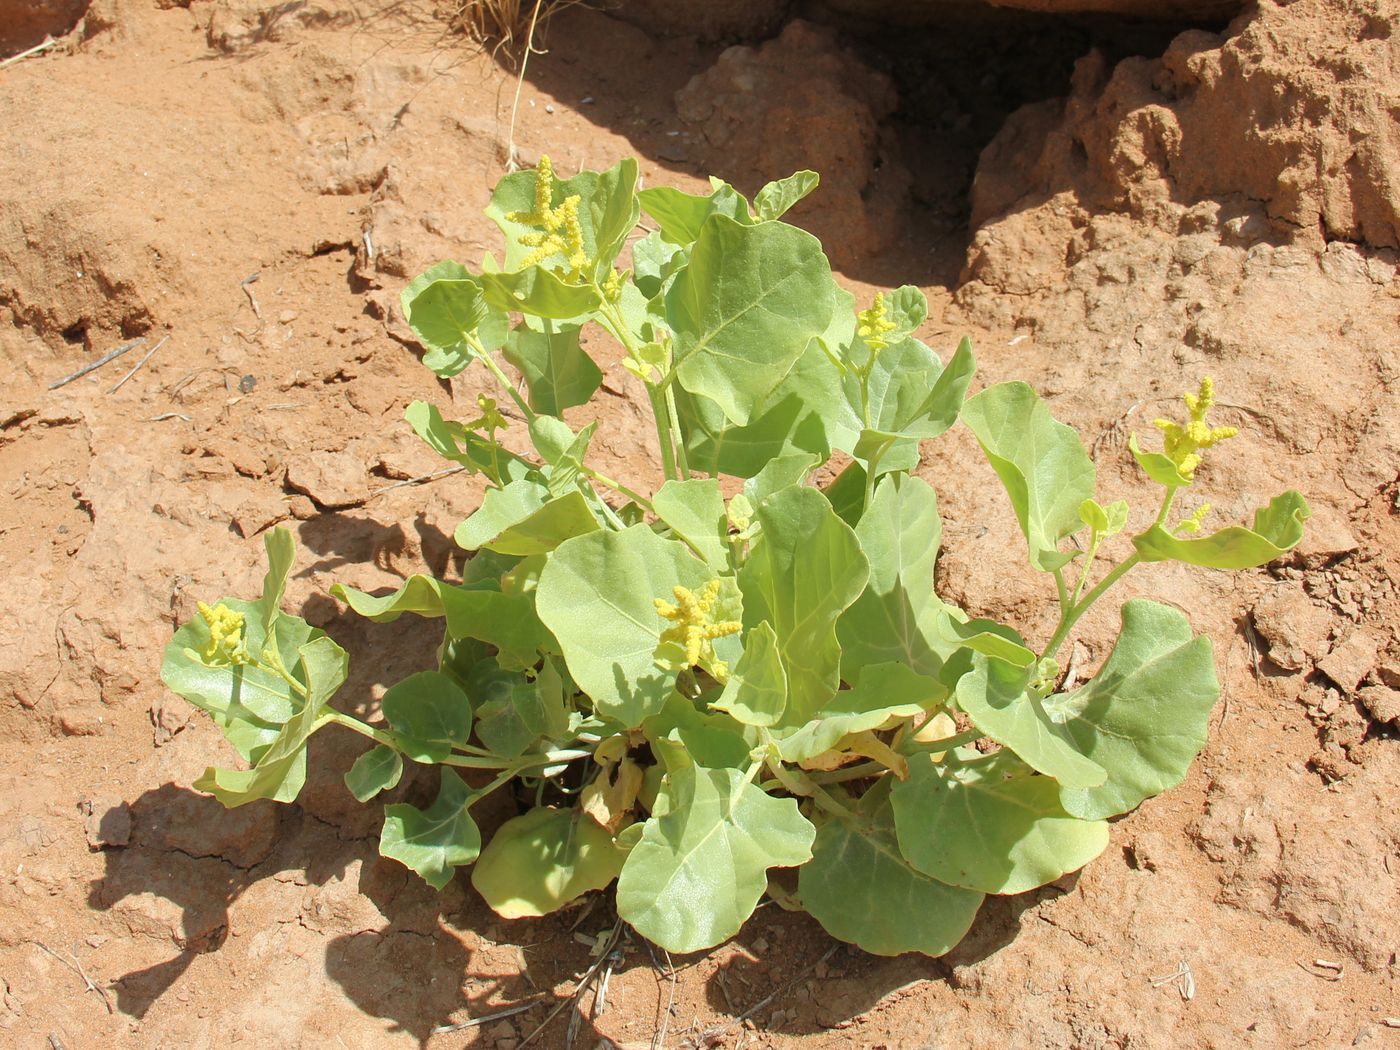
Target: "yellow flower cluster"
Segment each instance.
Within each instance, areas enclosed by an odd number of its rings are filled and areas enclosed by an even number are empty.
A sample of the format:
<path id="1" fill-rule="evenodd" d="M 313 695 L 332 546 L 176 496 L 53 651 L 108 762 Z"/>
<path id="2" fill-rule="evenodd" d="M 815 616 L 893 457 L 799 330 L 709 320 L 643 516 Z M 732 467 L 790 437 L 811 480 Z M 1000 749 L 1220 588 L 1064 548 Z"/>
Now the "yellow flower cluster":
<path id="1" fill-rule="evenodd" d="M 857 314 L 858 323 L 857 334 L 871 350 L 877 352 L 883 350 L 889 345 L 884 336 L 896 328 L 896 324 L 887 318 L 887 314 L 884 293 L 877 293 L 870 308 Z"/>
<path id="2" fill-rule="evenodd" d="M 687 587 L 678 585 L 673 588 L 674 604 L 660 598 L 654 600 L 657 614 L 674 624 L 663 632 L 660 639 L 663 644 L 673 642 L 684 648 L 686 668 L 700 664 L 702 657 L 708 657 L 715 677 L 721 680 L 727 675 L 727 668 L 722 661 L 714 661 L 712 643 L 715 639 L 739 633 L 743 626 L 737 621 L 713 621 L 713 608 L 719 596 L 720 580 L 713 579 L 703 587 L 698 595 Z"/>
<path id="3" fill-rule="evenodd" d="M 198 602 L 198 611 L 210 628 L 210 638 L 204 649 L 203 654 L 206 660 L 222 663 L 239 664 L 248 662 L 244 636 L 245 621 L 243 615 L 232 610 L 222 603 L 212 608 L 204 602 Z"/>
<path id="4" fill-rule="evenodd" d="M 1238 435 L 1238 429 L 1232 426 L 1208 426 L 1205 417 L 1215 402 L 1212 379 L 1204 376 L 1197 394 L 1188 393 L 1183 396 L 1191 418 L 1184 427 L 1172 420 L 1158 419 L 1153 422 L 1164 434 L 1164 450 L 1182 476 L 1191 480 L 1202 459 L 1202 452 L 1220 442 Z"/>
<path id="5" fill-rule="evenodd" d="M 1211 505 L 1206 503 L 1199 506 L 1193 514 L 1183 520 L 1176 526 L 1174 531 L 1179 535 L 1186 534 L 1194 534 L 1200 531 L 1206 517 L 1211 512 Z"/>
<path id="6" fill-rule="evenodd" d="M 539 228 L 539 232 L 525 234 L 520 239 L 522 244 L 535 249 L 521 264 L 521 268 L 534 265 L 555 254 L 561 254 L 566 257 L 571 277 L 578 275 L 588 265 L 588 257 L 584 249 L 582 228 L 579 217 L 580 198 L 577 194 L 568 196 L 557 208 L 552 206 L 555 178 L 549 158 L 542 155 L 536 171 L 534 210 L 530 212 L 512 212 L 507 215 L 508 220 Z"/>

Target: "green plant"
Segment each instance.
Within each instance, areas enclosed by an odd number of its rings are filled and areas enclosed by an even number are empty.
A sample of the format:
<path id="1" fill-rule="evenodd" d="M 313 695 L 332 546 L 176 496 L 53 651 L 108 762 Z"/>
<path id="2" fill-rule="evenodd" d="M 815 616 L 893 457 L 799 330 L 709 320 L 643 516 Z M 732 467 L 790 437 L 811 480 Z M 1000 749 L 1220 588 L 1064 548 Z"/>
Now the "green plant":
<path id="1" fill-rule="evenodd" d="M 503 261 L 487 256 L 479 272 L 442 262 L 407 286 L 402 304 L 436 374 L 449 377 L 477 361 L 499 380 L 515 419 L 482 396 L 475 419 L 454 422 L 420 401 L 405 413 L 416 433 L 447 458 L 489 479 L 481 505 L 455 532 L 472 557 L 459 584 L 414 575 L 395 593 L 375 597 L 338 584 L 332 592 L 358 613 L 381 623 L 409 613 L 445 621 L 438 666 L 391 686 L 373 726 L 328 706 L 348 659 L 332 639 L 279 608 L 294 546 L 286 530 L 268 533 L 269 572 L 259 601 L 226 598 L 177 631 L 162 667 L 166 684 L 213 716 L 250 769 L 211 769 L 196 784 L 232 807 L 261 797 L 291 802 L 305 778 L 307 738 L 334 723 L 374 740 L 345 778 L 361 801 L 399 783 L 406 760 L 442 767 L 435 803 L 387 805 L 380 849 L 440 888 L 470 863 L 475 887 L 502 916 L 543 915 L 617 879 L 617 911 L 643 935 L 675 952 L 707 948 L 735 934 L 765 892 L 810 911 L 832 934 L 878 953 L 945 953 L 963 937 L 986 894 L 1020 893 L 1082 867 L 1107 845 L 1107 819 L 1180 782 L 1202 745 L 1218 689 L 1210 646 L 1175 608 L 1135 599 L 1122 607 L 1122 631 L 1106 664 L 1088 683 L 1060 692 L 1057 655 L 1083 614 L 1134 566 L 1166 559 L 1225 569 L 1262 565 L 1298 543 L 1309 509 L 1295 491 L 1278 496 L 1246 526 L 1199 536 L 1204 509 L 1174 523 L 1174 499 L 1192 485 L 1202 451 L 1234 433 L 1207 423 L 1211 384 L 1189 397 L 1186 424 L 1164 422 L 1166 452 L 1130 451 L 1164 493 L 1155 517 L 1111 570 L 1097 571 L 1102 544 L 1128 526 L 1129 506 L 1095 501 L 1095 467 L 1079 442 L 1025 383 L 997 384 L 965 400 L 975 363 L 965 340 L 946 366 L 912 334 L 926 317 L 924 295 L 902 286 L 857 313 L 812 236 L 779 220 L 818 180 L 807 171 L 766 187 L 752 204 L 718 179 L 707 196 L 637 187 L 631 160 L 560 182 L 547 165 L 503 178 L 487 210 L 506 236 Z M 1055 583 L 1061 614 L 1052 638 L 1037 650 L 1008 625 L 969 617 L 933 593 L 940 524 L 935 491 L 914 473 L 921 440 L 939 436 L 962 417 L 1010 496 L 1034 568 Z M 560 416 L 591 400 L 602 374 L 579 340 L 588 324 L 612 336 L 647 393 L 666 480 L 651 494 L 638 493 L 588 463 L 596 421 L 575 431 Z M 530 806 L 484 845 L 470 807 L 507 784 Z M 644 210 L 657 227 L 631 245 L 631 271 L 615 268 Z M 508 450 L 500 436 L 523 423 L 533 455 Z M 823 489 L 808 481 L 835 458 L 846 465 Z M 780 868 L 797 868 L 795 889 L 769 881 Z M 523 394 L 492 355 L 518 370 Z"/>

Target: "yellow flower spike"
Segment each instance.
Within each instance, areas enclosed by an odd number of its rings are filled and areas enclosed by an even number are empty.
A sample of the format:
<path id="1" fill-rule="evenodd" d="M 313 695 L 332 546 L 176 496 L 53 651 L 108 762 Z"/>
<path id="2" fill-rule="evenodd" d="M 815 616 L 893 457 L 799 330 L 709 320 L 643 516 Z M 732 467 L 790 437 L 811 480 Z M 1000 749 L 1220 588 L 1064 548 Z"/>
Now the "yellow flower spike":
<path id="1" fill-rule="evenodd" d="M 719 596 L 721 584 L 718 578 L 711 580 L 697 593 L 686 587 L 679 585 L 673 588 L 674 604 L 661 598 L 653 599 L 657 614 L 673 623 L 660 636 L 661 644 L 674 643 L 682 648 L 685 653 L 683 667 L 692 667 L 704 662 L 709 664 L 717 679 L 722 681 L 728 670 L 722 661 L 716 660 L 712 644 L 715 639 L 738 633 L 743 629 L 739 621 L 713 621 L 713 608 Z"/>
<path id="2" fill-rule="evenodd" d="M 223 663 L 239 664 L 247 662 L 244 635 L 245 621 L 244 616 L 221 603 L 213 607 L 199 601 L 197 610 L 210 628 L 210 638 L 204 649 L 203 655 L 208 660 Z"/>
<path id="3" fill-rule="evenodd" d="M 1193 514 L 1179 523 L 1174 530 L 1178 535 L 1198 533 L 1202 528 L 1204 520 L 1211 510 L 1211 504 L 1202 504 Z"/>
<path id="4" fill-rule="evenodd" d="M 1191 418 L 1184 425 L 1165 419 L 1154 420 L 1154 425 L 1164 433 L 1164 453 L 1175 465 L 1179 473 L 1188 480 L 1192 479 L 1202 460 L 1201 452 L 1238 434 L 1238 429 L 1232 426 L 1208 426 L 1206 416 L 1215 403 L 1213 383 L 1210 377 L 1203 377 L 1198 392 L 1182 396 Z"/>
<path id="5" fill-rule="evenodd" d="M 858 323 L 857 334 L 871 350 L 877 352 L 884 349 L 889 345 L 887 340 L 883 338 L 885 334 L 895 329 L 896 325 L 887 318 L 884 293 L 877 293 L 870 308 L 857 314 Z"/>
<path id="6" fill-rule="evenodd" d="M 520 264 L 522 269 L 539 263 L 556 254 L 567 257 L 568 277 L 578 278 L 590 262 L 584 246 L 583 232 L 579 214 L 581 199 L 578 194 L 570 195 L 556 208 L 552 204 L 556 181 L 548 156 L 542 156 L 536 171 L 534 210 L 530 212 L 509 212 L 506 217 L 509 221 L 535 227 L 536 231 L 520 234 L 520 244 L 534 249 Z"/>

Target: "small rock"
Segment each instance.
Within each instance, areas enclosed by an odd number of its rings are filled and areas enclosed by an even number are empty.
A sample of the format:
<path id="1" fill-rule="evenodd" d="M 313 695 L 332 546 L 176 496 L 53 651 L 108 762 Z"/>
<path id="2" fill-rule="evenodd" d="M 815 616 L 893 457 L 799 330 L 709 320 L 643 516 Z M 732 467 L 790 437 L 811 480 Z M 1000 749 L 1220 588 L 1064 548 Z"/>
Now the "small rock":
<path id="1" fill-rule="evenodd" d="M 178 707 L 163 695 L 151 704 L 149 712 L 154 731 L 153 736 L 154 746 L 161 747 L 188 725 L 193 715 L 193 709 L 187 704 L 181 701 Z"/>
<path id="2" fill-rule="evenodd" d="M 231 522 L 241 537 L 250 538 L 260 533 L 272 525 L 285 519 L 290 513 L 287 502 L 279 496 L 271 493 L 261 493 L 244 500 L 233 514 Z"/>
<path id="3" fill-rule="evenodd" d="M 369 492 L 362 464 L 351 454 L 316 451 L 292 457 L 287 468 L 287 486 L 307 496 L 323 509 L 336 509 L 357 505 L 368 498 Z"/>
<path id="4" fill-rule="evenodd" d="M 85 830 L 90 847 L 95 850 L 105 847 L 125 847 L 130 843 L 132 824 L 131 811 L 124 801 L 95 802 L 88 800 L 81 805 L 85 813 Z"/>
<path id="5" fill-rule="evenodd" d="M 297 520 L 305 521 L 316 517 L 319 512 L 316 506 L 310 498 L 301 494 L 295 494 L 287 502 L 287 507 L 290 514 Z"/>
<path id="6" fill-rule="evenodd" d="M 1381 642 L 1375 633 L 1363 627 L 1351 632 L 1338 643 L 1325 658 L 1318 662 L 1318 669 L 1347 693 L 1353 693 L 1375 665 Z"/>
<path id="7" fill-rule="evenodd" d="M 1345 514 L 1337 509 L 1322 505 L 1314 507 L 1302 540 L 1297 549 L 1297 557 L 1307 566 L 1316 567 L 1358 550 L 1358 542 L 1351 531 Z"/>
<path id="8" fill-rule="evenodd" d="M 1295 672 L 1305 670 L 1309 664 L 1324 648 L 1330 621 L 1327 611 L 1314 604 L 1302 590 L 1293 586 L 1285 586 L 1275 590 L 1260 600 L 1253 609 L 1254 625 L 1260 637 L 1268 646 L 1268 658 L 1281 669 Z"/>
<path id="9" fill-rule="evenodd" d="M 1400 724 L 1400 691 L 1381 685 L 1367 685 L 1359 691 L 1358 698 L 1373 720 L 1379 723 L 1393 723 Z"/>
<path id="10" fill-rule="evenodd" d="M 1390 654 L 1382 657 L 1376 668 L 1376 674 L 1381 683 L 1393 689 L 1400 689 L 1400 660 Z"/>
<path id="11" fill-rule="evenodd" d="M 298 315 L 295 310 L 287 309 L 280 312 L 278 316 L 279 323 L 284 324 L 289 324 L 295 320 Z"/>

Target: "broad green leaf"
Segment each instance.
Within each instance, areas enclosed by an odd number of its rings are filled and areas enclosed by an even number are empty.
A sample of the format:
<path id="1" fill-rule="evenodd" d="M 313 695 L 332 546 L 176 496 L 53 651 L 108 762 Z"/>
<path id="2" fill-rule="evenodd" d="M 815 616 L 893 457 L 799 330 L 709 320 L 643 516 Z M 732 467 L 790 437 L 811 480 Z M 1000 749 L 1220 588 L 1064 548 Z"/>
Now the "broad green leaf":
<path id="1" fill-rule="evenodd" d="M 657 223 L 664 238 L 677 245 L 687 246 L 699 239 L 705 220 L 713 214 L 721 214 L 746 225 L 752 222 L 747 201 L 730 187 L 722 183 L 708 196 L 692 195 L 670 187 L 651 187 L 641 190 L 638 195 L 642 207 Z"/>
<path id="2" fill-rule="evenodd" d="M 565 409 L 587 403 L 600 386 L 603 373 L 580 345 L 579 328 L 571 327 L 545 332 L 536 332 L 520 325 L 509 334 L 502 355 L 523 375 L 528 391 L 528 403 L 534 411 L 552 416 L 560 416 Z"/>
<path id="3" fill-rule="evenodd" d="M 920 288 L 910 285 L 903 285 L 885 295 L 886 319 L 896 326 L 887 338 L 892 342 L 917 330 L 927 318 L 928 310 L 927 298 Z"/>
<path id="4" fill-rule="evenodd" d="M 762 221 L 776 220 L 816 189 L 819 183 L 819 176 L 815 171 L 801 170 L 787 177 L 767 184 L 755 195 L 754 205 L 757 218 Z"/>
<path id="5" fill-rule="evenodd" d="M 868 462 L 878 449 L 881 469 L 908 469 L 917 458 L 917 440 L 940 436 L 956 422 L 976 367 L 969 340 L 963 340 L 946 369 L 928 346 L 908 336 L 877 354 L 866 389 L 870 404 L 870 426 L 862 429 L 858 442 L 846 450 Z M 858 414 L 863 394 L 859 378 L 852 372 L 845 377 L 846 398 Z M 897 446 L 903 449 L 903 456 L 886 464 L 888 449 Z"/>
<path id="6" fill-rule="evenodd" d="M 632 250 L 633 268 L 633 283 L 647 299 L 655 298 L 664 288 L 674 274 L 688 262 L 688 255 L 683 246 L 665 239 L 660 230 L 654 230 L 633 244 Z"/>
<path id="7" fill-rule="evenodd" d="M 554 273 L 537 264 L 516 272 L 484 272 L 477 279 L 488 306 L 507 313 L 515 311 L 545 319 L 582 323 L 598 309 L 601 301 L 592 286 L 567 283 Z"/>
<path id="8" fill-rule="evenodd" d="M 295 542 L 289 530 L 280 525 L 266 532 L 264 541 L 268 562 L 268 569 L 264 577 L 262 594 L 258 602 L 259 620 L 264 637 L 270 631 L 281 612 L 280 605 L 285 592 L 286 580 L 295 559 Z"/>
<path id="9" fill-rule="evenodd" d="M 525 556 L 550 552 L 570 538 L 597 531 L 600 527 L 582 494 L 576 490 L 551 499 L 547 486 L 526 479 L 511 482 L 502 489 L 488 488 L 480 507 L 457 527 L 454 537 L 458 545 L 467 550 L 486 548 L 500 553 Z"/>
<path id="10" fill-rule="evenodd" d="M 696 764 L 708 769 L 732 768 L 746 769 L 750 762 L 751 746 L 745 735 L 744 725 L 727 713 L 716 709 L 702 710 L 703 701 L 693 702 L 674 692 L 660 713 L 644 720 L 643 729 L 658 759 L 669 769 Z"/>
<path id="11" fill-rule="evenodd" d="M 577 487 L 589 446 L 598 426 L 597 421 L 590 422 L 577 434 L 560 419 L 549 415 L 539 415 L 530 421 L 529 430 L 532 441 L 547 465 L 547 488 L 551 496 L 562 496 Z"/>
<path id="12" fill-rule="evenodd" d="M 504 918 L 538 917 L 555 911 L 589 891 L 605 888 L 619 874 L 626 854 L 616 846 L 608 832 L 578 810 L 540 807 L 505 822 L 482 851 L 472 871 L 472 884 L 489 906 Z"/>
<path id="13" fill-rule="evenodd" d="M 820 463 L 820 458 L 810 453 L 792 453 L 771 458 L 756 475 L 745 480 L 742 492 L 754 508 L 777 492 L 792 485 L 803 485 L 811 473 Z"/>
<path id="14" fill-rule="evenodd" d="M 446 459 L 466 466 L 473 472 L 482 472 L 493 475 L 498 466 L 505 481 L 521 479 L 532 469 L 528 463 L 513 453 L 498 447 L 494 450 L 484 436 L 457 423 L 446 421 L 436 407 L 424 401 L 414 401 L 405 409 L 404 416 L 419 437 L 435 451 Z"/>
<path id="15" fill-rule="evenodd" d="M 595 532 L 566 541 L 552 554 L 541 575 L 536 596 L 538 614 L 560 644 L 570 674 L 600 712 L 630 728 L 661 709 L 674 687 L 677 672 L 659 667 L 656 659 L 661 634 L 668 625 L 655 610 L 655 598 L 671 600 L 676 585 L 699 590 L 714 573 L 677 541 L 664 539 L 643 524 L 617 532 Z"/>
<path id="16" fill-rule="evenodd" d="M 1231 526 L 1203 538 L 1180 539 L 1157 524 L 1135 537 L 1132 541 L 1143 561 L 1175 560 L 1194 565 L 1220 569 L 1242 569 L 1260 566 L 1279 558 L 1302 540 L 1305 522 L 1311 517 L 1311 510 L 1302 495 L 1292 489 L 1273 498 L 1268 506 L 1256 511 L 1253 527 Z"/>
<path id="17" fill-rule="evenodd" d="M 480 832 L 467 807 L 473 793 L 460 776 L 447 766 L 440 769 L 440 788 L 437 798 L 428 809 L 422 810 L 410 804 L 397 804 L 386 806 L 379 848 L 382 855 L 398 861 L 415 872 L 436 889 L 442 890 L 451 880 L 456 867 L 470 864 L 480 853 L 481 841 Z"/>
<path id="18" fill-rule="evenodd" d="M 710 948 L 736 933 L 755 908 L 767 885 L 767 869 L 800 865 L 809 859 L 815 831 L 791 799 L 772 798 L 734 769 L 711 770 L 690 766 L 672 772 L 668 778 L 669 811 L 666 816 L 647 820 L 640 840 L 626 858 L 617 886 L 617 913 L 645 937 L 671 952 L 682 953 Z"/>
<path id="19" fill-rule="evenodd" d="M 1122 631 L 1108 660 L 1093 680 L 1071 693 L 1053 696 L 1044 703 L 1048 712 L 1080 752 L 1108 771 L 1105 785 L 1074 790 L 1069 783 L 1060 794 L 1066 810 L 1087 820 L 1128 812 L 1144 800 L 1180 783 L 1191 763 L 1206 742 L 1208 717 L 1219 695 L 1211 644 L 1205 636 L 1193 638 L 1185 616 L 1173 608 L 1143 600 L 1132 600 L 1122 607 Z"/>
<path id="20" fill-rule="evenodd" d="M 505 669 L 491 661 L 482 661 L 474 669 L 467 682 L 476 715 L 476 734 L 487 748 L 501 757 L 514 758 L 528 751 L 541 739 L 556 740 L 566 732 L 569 724 L 562 683 L 552 664 L 547 660 L 533 682 L 519 671 Z"/>
<path id="21" fill-rule="evenodd" d="M 556 644 L 535 613 L 532 596 L 525 594 L 501 593 L 497 580 L 490 579 L 464 586 L 449 585 L 432 577 L 414 574 L 396 592 L 375 596 L 341 584 L 333 584 L 330 592 L 358 614 L 379 623 L 393 622 L 406 612 L 426 617 L 446 616 L 448 636 L 454 639 L 474 638 L 498 647 L 503 659 L 512 661 L 522 667 L 534 665 L 539 651 L 556 651 Z"/>
<path id="22" fill-rule="evenodd" d="M 580 197 L 579 218 L 585 255 L 595 261 L 594 276 L 602 277 L 612 265 L 639 216 L 639 207 L 635 190 L 639 168 L 634 158 L 625 158 L 609 170 L 602 172 L 585 171 L 567 180 L 556 180 L 552 186 L 551 207 L 557 207 L 572 194 Z M 485 213 L 500 227 L 506 238 L 506 270 L 519 270 L 523 261 L 534 254 L 536 247 L 523 243 L 523 237 L 539 231 L 510 216 L 534 211 L 537 169 L 510 173 L 497 183 Z M 562 255 L 555 254 L 542 261 L 549 266 L 563 266 L 567 262 Z"/>
<path id="23" fill-rule="evenodd" d="M 958 705 L 966 712 L 978 730 L 996 742 L 1012 749 L 1036 771 L 1056 779 L 1064 788 L 1089 788 L 1102 785 L 1107 777 L 1104 768 L 1083 755 L 1074 742 L 1046 712 L 1040 698 L 1027 690 L 1034 668 L 1018 668 L 999 660 L 979 655 L 974 662 L 973 670 L 959 679 L 956 693 Z"/>
<path id="24" fill-rule="evenodd" d="M 816 757 L 833 748 L 845 736 L 878 728 L 891 718 L 908 717 L 936 707 L 947 697 L 947 690 L 939 681 L 917 673 L 902 663 L 887 663 L 868 666 L 855 686 L 837 692 L 806 724 L 790 730 L 774 731 L 775 741 L 784 761 L 799 762 Z"/>
<path id="25" fill-rule="evenodd" d="M 1046 406 L 1031 387 L 1018 381 L 990 387 L 966 401 L 961 417 L 973 431 L 1009 495 L 1022 530 L 1027 537 L 1031 564 L 1042 571 L 1052 571 L 1072 560 L 1072 555 L 1058 551 L 1059 541 L 1080 528 L 1079 506 L 1094 495 L 1095 469 L 1073 429 L 1054 420 Z"/>
<path id="26" fill-rule="evenodd" d="M 778 639 L 771 625 L 765 621 L 746 633 L 743 654 L 733 669 L 720 697 L 713 706 L 730 714 L 741 723 L 754 726 L 773 726 L 780 720 L 786 705 L 787 681 L 779 650 Z"/>
<path id="27" fill-rule="evenodd" d="M 915 951 L 931 956 L 943 955 L 957 945 L 968 931 L 985 896 L 981 892 L 949 886 L 917 870 L 901 855 L 888 798 L 871 803 L 869 793 L 852 819 L 830 819 L 819 827 L 812 849 L 813 859 L 799 869 L 798 891 L 805 909 L 833 936 L 874 954 L 889 956 Z"/>
<path id="28" fill-rule="evenodd" d="M 409 757 L 424 763 L 440 763 L 451 754 L 453 746 L 466 743 L 471 735 L 472 706 L 468 697 L 450 677 L 438 671 L 423 671 L 400 681 L 386 691 L 382 700 L 383 715 L 400 737 L 399 745 Z"/>
<path id="29" fill-rule="evenodd" d="M 680 385 L 691 393 L 712 399 L 731 422 L 745 424 L 799 359 L 812 338 L 826 331 L 835 305 L 835 285 L 819 241 L 802 230 L 776 222 L 748 226 L 716 214 L 705 221 L 687 267 L 665 293 L 665 317 L 674 334 L 675 374 Z"/>
<path id="30" fill-rule="evenodd" d="M 1129 435 L 1129 448 L 1142 470 L 1157 484 L 1172 488 L 1191 486 L 1193 479 L 1182 475 L 1173 461 L 1166 454 L 1144 451 L 1139 447 L 1136 433 Z"/>
<path id="31" fill-rule="evenodd" d="M 405 317 L 427 350 L 436 352 L 437 357 L 430 365 L 437 374 L 455 375 L 470 362 L 473 352 L 468 341 L 487 318 L 488 308 L 479 279 L 468 274 L 457 263 L 441 263 L 428 272 L 441 274 L 434 280 L 419 287 L 416 280 L 401 296 Z"/>
<path id="32" fill-rule="evenodd" d="M 864 589 L 870 568 L 854 532 L 838 518 L 820 491 L 795 485 L 771 496 L 755 512 L 762 531 L 738 577 L 744 600 L 744 625 L 751 630 L 766 619 L 775 630 L 788 682 L 788 698 L 783 725 L 801 725 L 814 716 L 836 692 L 840 678 L 841 649 L 836 634 L 836 620 Z"/>
<path id="33" fill-rule="evenodd" d="M 934 489 L 921 479 L 905 475 L 891 475 L 880 480 L 870 506 L 857 523 L 855 533 L 871 567 L 867 587 L 838 621 L 837 634 L 842 648 L 841 673 L 846 682 L 855 682 L 865 666 L 897 661 L 924 675 L 937 676 L 950 647 L 940 640 L 939 624 L 946 616 L 944 604 L 933 591 L 934 569 L 942 534 Z"/>
<path id="34" fill-rule="evenodd" d="M 1036 661 L 1036 654 L 1025 646 L 1019 634 L 1011 628 L 992 620 L 979 618 L 963 621 L 951 613 L 938 624 L 940 635 L 945 639 L 952 639 L 954 644 L 1019 668 L 1030 668 Z"/>
<path id="35" fill-rule="evenodd" d="M 653 496 L 653 506 L 657 516 L 718 574 L 729 572 L 726 512 L 718 481 L 713 479 L 692 479 L 683 481 L 667 481 Z"/>
<path id="36" fill-rule="evenodd" d="M 423 364 L 440 377 L 449 378 L 463 371 L 477 354 L 465 341 L 465 334 L 481 330 L 487 311 L 476 279 L 461 263 L 446 261 L 432 266 L 402 290 L 400 304 L 405 317 L 425 347 Z M 429 289 L 439 284 L 443 285 L 425 296 Z M 482 342 L 489 346 L 490 338 L 482 338 Z"/>
<path id="37" fill-rule="evenodd" d="M 251 770 L 232 770 L 209 767 L 191 786 L 214 795 L 224 806 L 232 808 L 263 798 L 285 803 L 295 800 L 305 780 L 307 739 L 322 725 L 329 697 L 345 682 L 348 665 L 347 653 L 328 637 L 321 635 L 304 644 L 299 650 L 301 677 L 305 683 L 306 695 L 299 711 L 282 727 L 271 744 L 262 751 Z"/>
<path id="38" fill-rule="evenodd" d="M 401 779 L 404 767 L 399 752 L 385 745 L 377 745 L 359 756 L 345 775 L 344 779 L 347 787 L 358 802 L 365 802 L 381 792 L 395 787 Z"/>
<path id="39" fill-rule="evenodd" d="M 1012 894 L 1027 891 L 1084 866 L 1106 847 L 1109 835 L 1106 821 L 1081 821 L 1063 810 L 1056 781 L 1038 775 L 1007 750 L 969 765 L 938 766 L 927 753 L 910 756 L 908 778 L 894 786 L 891 793 L 900 850 L 915 868 L 942 882 L 987 893 Z"/>

